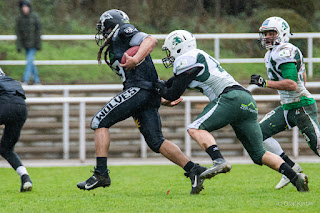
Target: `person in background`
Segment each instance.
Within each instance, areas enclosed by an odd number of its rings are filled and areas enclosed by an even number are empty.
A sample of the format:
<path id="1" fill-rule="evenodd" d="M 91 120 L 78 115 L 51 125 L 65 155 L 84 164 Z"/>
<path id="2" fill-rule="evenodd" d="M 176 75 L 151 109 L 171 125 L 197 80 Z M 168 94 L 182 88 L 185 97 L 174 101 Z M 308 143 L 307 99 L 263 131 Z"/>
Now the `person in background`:
<path id="1" fill-rule="evenodd" d="M 26 169 L 23 165 L 21 161 L 19 156 L 14 151 L 14 147 L 18 140 L 19 139 L 21 130 L 27 118 L 27 106 L 25 100 L 25 95 L 24 91 L 21 86 L 20 82 L 6 76 L 0 67 L 0 124 L 5 126 L 2 136 L 0 146 L 0 153 L 3 158 L 5 158 L 15 171 L 17 172 L 21 179 L 21 185 L 20 192 L 32 191 L 32 183 L 28 173 Z"/>
<path id="2" fill-rule="evenodd" d="M 16 25 L 16 29 L 17 41 L 16 39 L 17 51 L 20 52 L 24 48 L 26 51 L 26 61 L 27 61 L 25 69 L 23 76 L 22 82 L 25 86 L 29 83 L 29 79 L 31 74 L 33 75 L 33 84 L 35 85 L 40 84 L 40 80 L 38 74 L 37 69 L 34 63 L 33 63 L 36 51 L 41 49 L 41 24 L 38 15 L 32 11 L 30 2 L 24 0 L 19 2 L 19 6 L 21 14 L 17 19 Z"/>

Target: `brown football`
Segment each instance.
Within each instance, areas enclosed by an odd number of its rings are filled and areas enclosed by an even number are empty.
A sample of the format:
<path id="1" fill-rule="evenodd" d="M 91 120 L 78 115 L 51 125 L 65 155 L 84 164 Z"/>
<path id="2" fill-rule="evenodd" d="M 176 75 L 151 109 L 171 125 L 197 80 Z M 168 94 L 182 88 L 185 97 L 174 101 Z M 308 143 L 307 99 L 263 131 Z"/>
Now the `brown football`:
<path id="1" fill-rule="evenodd" d="M 134 56 L 137 52 L 140 46 L 134 46 L 130 48 L 124 53 L 126 53 L 130 56 Z M 126 60 L 125 55 L 123 55 L 121 60 L 121 64 L 127 63 L 126 62 Z"/>

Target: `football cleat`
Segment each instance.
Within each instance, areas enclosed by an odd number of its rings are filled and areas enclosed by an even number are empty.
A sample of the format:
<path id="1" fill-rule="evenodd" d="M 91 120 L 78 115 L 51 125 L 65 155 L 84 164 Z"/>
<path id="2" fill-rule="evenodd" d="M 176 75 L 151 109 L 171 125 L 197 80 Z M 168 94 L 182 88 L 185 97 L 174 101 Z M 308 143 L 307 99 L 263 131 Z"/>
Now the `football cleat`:
<path id="1" fill-rule="evenodd" d="M 25 174 L 21 176 L 21 185 L 20 192 L 24 192 L 31 191 L 32 189 L 32 182 L 28 174 Z"/>
<path id="2" fill-rule="evenodd" d="M 213 166 L 212 166 L 202 173 L 200 174 L 200 178 L 205 179 L 209 179 L 215 176 L 220 173 L 226 173 L 230 171 L 232 167 L 231 166 L 231 165 L 222 158 L 219 158 L 213 161 Z"/>
<path id="3" fill-rule="evenodd" d="M 278 189 L 280 189 L 286 186 L 290 183 L 290 179 L 288 178 L 284 175 L 283 175 L 280 181 L 276 186 L 275 188 Z M 299 164 L 295 163 L 293 167 L 291 168 L 297 173 L 302 173 L 303 171 Z"/>
<path id="4" fill-rule="evenodd" d="M 78 188 L 84 190 L 90 190 L 94 189 L 98 187 L 104 187 L 102 188 L 109 187 L 111 183 L 111 180 L 109 174 L 109 170 L 106 170 L 102 175 L 99 171 L 95 170 L 94 169 L 93 175 L 88 179 L 86 181 L 80 182 L 77 185 Z"/>
<path id="5" fill-rule="evenodd" d="M 190 178 L 192 187 L 190 194 L 199 194 L 202 189 L 204 189 L 203 184 L 204 180 L 199 177 L 201 176 L 198 176 L 208 168 L 198 165 L 200 164 L 195 164 L 189 172 L 184 173 L 185 176 Z"/>
<path id="6" fill-rule="evenodd" d="M 301 192 L 307 192 L 309 191 L 308 182 L 308 176 L 302 173 L 298 173 L 297 176 L 298 176 L 296 180 L 295 181 L 295 185 L 298 191 Z"/>

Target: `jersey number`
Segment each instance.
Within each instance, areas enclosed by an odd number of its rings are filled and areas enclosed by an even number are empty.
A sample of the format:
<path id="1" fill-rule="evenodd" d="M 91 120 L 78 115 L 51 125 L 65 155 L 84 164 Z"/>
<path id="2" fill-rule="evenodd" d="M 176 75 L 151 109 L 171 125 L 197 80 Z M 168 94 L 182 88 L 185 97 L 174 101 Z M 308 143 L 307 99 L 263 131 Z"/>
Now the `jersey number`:
<path id="1" fill-rule="evenodd" d="M 111 67 L 114 72 L 121 78 L 122 82 L 125 82 L 126 80 L 125 73 L 123 67 L 121 67 L 119 62 L 117 59 L 112 65 Z"/>

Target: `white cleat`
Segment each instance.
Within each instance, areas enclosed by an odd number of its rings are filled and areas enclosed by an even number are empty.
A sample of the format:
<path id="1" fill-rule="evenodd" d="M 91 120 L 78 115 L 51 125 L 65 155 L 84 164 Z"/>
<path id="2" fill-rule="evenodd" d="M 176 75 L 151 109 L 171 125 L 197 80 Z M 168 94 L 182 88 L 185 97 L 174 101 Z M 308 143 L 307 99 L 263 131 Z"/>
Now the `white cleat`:
<path id="1" fill-rule="evenodd" d="M 284 175 L 283 175 L 280 181 L 276 186 L 275 188 L 278 189 L 280 189 L 286 186 L 290 183 L 290 179 L 288 178 Z M 303 171 L 299 164 L 298 163 L 294 163 L 296 164 L 291 168 L 297 173 L 302 173 Z"/>

